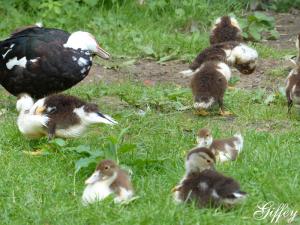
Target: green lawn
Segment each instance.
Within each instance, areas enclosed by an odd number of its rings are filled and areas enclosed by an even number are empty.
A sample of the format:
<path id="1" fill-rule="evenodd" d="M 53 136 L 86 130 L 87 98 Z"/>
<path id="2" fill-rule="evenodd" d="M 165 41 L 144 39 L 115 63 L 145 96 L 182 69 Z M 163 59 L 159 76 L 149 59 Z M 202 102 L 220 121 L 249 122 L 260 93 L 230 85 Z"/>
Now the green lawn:
<path id="1" fill-rule="evenodd" d="M 264 103 L 265 96 L 258 97 L 257 91 L 249 92 L 237 90 L 227 92 L 225 99 L 227 109 L 237 114 L 234 118 L 224 118 L 217 116 L 203 118 L 194 115 L 192 111 L 176 111 L 179 106 L 191 104 L 191 95 L 187 89 L 181 89 L 171 86 L 146 87 L 136 83 L 131 82 L 123 84 L 108 85 L 102 84 L 75 87 L 70 93 L 100 103 L 100 107 L 119 121 L 119 125 L 112 128 L 108 126 L 92 127 L 84 137 L 74 140 L 67 140 L 64 147 L 52 147 L 47 155 L 39 156 L 31 156 L 23 152 L 46 148 L 47 139 L 35 141 L 26 140 L 18 131 L 15 123 L 17 114 L 14 108 L 15 99 L 1 92 L 1 100 L 8 111 L 0 117 L 1 132 L 0 137 L 0 164 L 1 224 L 266 224 L 268 220 L 255 221 L 252 216 L 258 203 L 265 201 L 273 201 L 278 204 L 287 202 L 291 209 L 299 210 L 299 151 L 299 123 L 294 112 L 291 118 L 287 117 L 284 98 L 280 98 L 269 106 Z M 185 153 L 195 145 L 195 134 L 198 129 L 205 126 L 212 129 L 216 137 L 228 136 L 239 130 L 245 135 L 245 146 L 238 160 L 234 162 L 217 166 L 218 170 L 239 180 L 243 189 L 249 193 L 247 201 L 240 206 L 228 212 L 221 209 L 198 209 L 192 206 L 175 205 L 172 200 L 170 190 L 179 181 L 184 171 L 183 161 Z M 118 156 L 120 163 L 133 171 L 133 182 L 139 199 L 126 206 L 114 205 L 110 200 L 88 207 L 81 206 L 81 196 L 84 186 L 84 181 L 94 168 L 94 164 L 82 169 L 75 175 L 75 161 L 84 156 L 71 151 L 64 151 L 64 148 L 75 147 L 82 145 L 90 146 L 93 151 L 104 151 L 106 155 L 116 156 L 108 152 L 111 137 L 117 137 L 124 128 L 128 128 L 123 138 L 122 145 L 134 144 L 130 152 L 120 152 Z M 147 112 L 143 117 L 138 114 L 141 108 Z M 126 100 L 127 104 L 120 102 L 120 98 Z M 109 96 L 112 102 L 105 100 Z"/>
<path id="2" fill-rule="evenodd" d="M 212 224 L 244 225 L 249 224 L 269 224 L 270 218 L 259 221 L 252 218 L 258 203 L 273 201 L 278 206 L 282 203 L 287 203 L 291 209 L 300 211 L 299 149 L 300 139 L 299 117 L 294 108 L 291 118 L 288 117 L 285 97 L 277 92 L 270 105 L 270 94 L 260 90 L 247 91 L 239 89 L 227 92 L 224 100 L 226 108 L 236 115 L 226 118 L 217 115 L 217 109 L 209 117 L 197 117 L 192 110 L 180 110 L 192 104 L 192 96 L 189 89 L 170 85 L 159 84 L 153 87 L 130 81 L 118 84 L 99 83 L 86 85 L 79 85 L 67 92 L 87 100 L 98 103 L 103 112 L 109 114 L 118 121 L 119 125 L 112 127 L 104 125 L 91 127 L 84 137 L 73 140 L 57 140 L 49 144 L 46 138 L 38 140 L 27 140 L 19 132 L 16 125 L 15 97 L 9 96 L 0 86 L 0 224 L 77 225 L 112 224 Z M 220 15 L 231 12 L 241 15 L 242 9 L 248 1 L 226 0 L 220 4 L 216 1 L 176 1 L 168 5 L 165 0 L 152 1 L 146 6 L 139 6 L 132 0 L 121 6 L 120 1 L 106 1 L 112 4 L 102 4 L 100 0 L 95 7 L 87 6 L 79 1 L 65 0 L 65 5 L 59 1 L 46 1 L 41 5 L 32 0 L 25 2 L 15 0 L 6 2 L 0 5 L 0 14 L 3 19 L 0 23 L 2 38 L 16 27 L 42 20 L 46 26 L 62 28 L 70 31 L 84 29 L 93 32 L 113 57 L 150 57 L 156 60 L 167 57 L 191 60 L 200 50 L 208 46 L 208 32 L 212 20 Z M 181 178 L 184 172 L 184 157 L 187 151 L 195 146 L 195 135 L 198 129 L 204 127 L 210 128 L 216 138 L 233 135 L 237 131 L 241 131 L 245 138 L 244 148 L 237 161 L 217 166 L 218 170 L 237 179 L 240 183 L 243 190 L 249 194 L 247 200 L 241 205 L 229 211 L 222 209 L 199 209 L 191 205 L 175 205 L 172 198 L 171 190 Z M 96 164 L 92 163 L 76 172 L 76 164 L 87 162 L 88 154 L 77 152 L 81 147 L 102 154 L 99 158 L 109 157 L 114 159 L 118 158 L 120 164 L 133 172 L 133 181 L 136 193 L 140 198 L 127 205 L 116 205 L 109 199 L 89 207 L 84 207 L 81 203 L 81 197 L 84 187 L 84 181 L 93 171 Z M 278 59 L 296 53 L 294 49 L 279 51 L 261 44 L 253 44 L 262 58 Z M 40 156 L 33 156 L 27 152 L 42 150 L 46 153 Z M 280 68 L 275 68 L 269 73 L 280 74 Z M 300 224 L 299 215 L 293 224 Z M 286 220 L 282 219 L 279 224 L 286 224 Z M 84 2 L 91 4 L 96 1 L 89 0 Z M 187 31 L 191 28 L 196 29 L 192 32 Z M 139 110 L 146 112 L 143 116 Z M 197 25 L 190 26 L 196 21 Z"/>

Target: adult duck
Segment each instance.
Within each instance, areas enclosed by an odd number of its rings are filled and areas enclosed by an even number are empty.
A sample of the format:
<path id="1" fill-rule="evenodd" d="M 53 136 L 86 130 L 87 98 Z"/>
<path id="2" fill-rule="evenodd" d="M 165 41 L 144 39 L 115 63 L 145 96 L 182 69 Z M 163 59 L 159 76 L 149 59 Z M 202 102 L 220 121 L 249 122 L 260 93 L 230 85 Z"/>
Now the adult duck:
<path id="1" fill-rule="evenodd" d="M 52 93 L 63 91 L 75 85 L 87 76 L 92 65 L 92 56 L 97 55 L 104 59 L 108 59 L 110 55 L 103 49 L 98 44 L 94 36 L 87 32 L 79 31 L 70 34 L 70 33 L 59 29 L 38 27 L 39 26 L 29 26 L 27 27 L 18 29 L 7 39 L 0 42 L 0 83 L 7 91 L 16 96 L 22 93 L 26 93 L 35 98 L 40 98 Z"/>

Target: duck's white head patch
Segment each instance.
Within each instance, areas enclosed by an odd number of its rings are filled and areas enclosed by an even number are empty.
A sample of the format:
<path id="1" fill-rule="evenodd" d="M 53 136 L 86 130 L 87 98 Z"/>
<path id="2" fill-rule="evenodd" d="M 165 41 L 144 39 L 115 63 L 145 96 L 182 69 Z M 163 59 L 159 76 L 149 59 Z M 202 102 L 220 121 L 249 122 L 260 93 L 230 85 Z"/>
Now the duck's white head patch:
<path id="1" fill-rule="evenodd" d="M 98 55 L 99 56 L 104 59 L 108 59 L 110 56 L 108 52 L 101 48 L 100 47 L 95 38 L 93 35 L 87 32 L 79 31 L 72 33 L 68 39 L 67 43 L 64 44 L 64 47 L 68 48 L 72 48 L 77 50 L 79 49 L 83 50 L 87 50 Z"/>

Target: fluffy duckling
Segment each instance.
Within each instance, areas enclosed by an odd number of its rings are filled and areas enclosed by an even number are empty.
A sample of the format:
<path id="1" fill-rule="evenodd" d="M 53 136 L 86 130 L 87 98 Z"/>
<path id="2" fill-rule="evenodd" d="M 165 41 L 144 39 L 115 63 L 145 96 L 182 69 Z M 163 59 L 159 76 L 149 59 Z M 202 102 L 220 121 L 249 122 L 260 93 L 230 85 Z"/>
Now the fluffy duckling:
<path id="1" fill-rule="evenodd" d="M 300 112 L 300 47 L 299 49 L 300 43 L 300 34 L 299 34 L 296 42 L 296 46 L 299 52 L 297 61 L 295 61 L 291 59 L 291 61 L 293 68 L 289 74 L 286 81 L 286 94 L 288 105 L 288 113 L 290 114 L 293 103 L 299 112 Z"/>
<path id="2" fill-rule="evenodd" d="M 33 99 L 28 95 L 26 94 L 22 94 L 18 96 L 18 99 L 16 104 L 16 108 L 19 113 L 18 119 L 17 120 L 17 124 L 19 129 L 22 134 L 29 138 L 38 138 L 42 136 L 44 136 L 44 132 L 47 128 L 47 124 L 49 121 L 49 119 L 47 115 L 38 115 L 30 113 L 30 109 L 33 107 L 34 103 Z"/>
<path id="3" fill-rule="evenodd" d="M 92 124 L 101 123 L 109 124 L 113 125 L 118 123 L 107 115 L 100 113 L 97 105 L 95 104 L 87 103 L 75 97 L 58 94 L 46 97 L 39 100 L 33 104 L 25 116 L 21 112 L 18 120 L 23 122 L 18 123 L 20 131 L 26 136 L 28 136 L 28 129 L 41 135 L 48 135 L 49 139 L 54 137 L 71 138 L 78 137 L 83 134 L 87 127 Z M 44 118 L 45 123 L 40 123 L 37 130 L 31 123 L 26 122 L 28 115 L 40 118 Z M 23 95 L 21 99 L 32 99 L 29 95 Z"/>
<path id="4" fill-rule="evenodd" d="M 222 61 L 223 62 L 238 69 L 241 73 L 246 74 L 251 74 L 255 70 L 258 58 L 258 54 L 256 50 L 242 43 L 234 41 L 226 42 L 216 44 L 209 47 L 203 50 L 195 59 L 190 66 L 190 69 L 179 72 L 185 76 L 191 76 L 198 72 L 201 68 L 201 66 L 204 62 L 214 60 Z"/>
<path id="5" fill-rule="evenodd" d="M 198 147 L 204 147 L 209 148 L 220 162 L 223 162 L 231 160 L 236 160 L 236 159 L 238 155 L 242 150 L 243 146 L 243 138 L 241 134 L 239 133 L 235 134 L 233 137 L 224 139 L 213 140 L 212 134 L 211 134 L 210 130 L 206 128 L 203 128 L 199 130 L 197 137 L 197 141 Z"/>
<path id="6" fill-rule="evenodd" d="M 223 97 L 229 80 L 231 76 L 231 71 L 227 64 L 219 61 L 207 61 L 202 64 L 198 71 L 194 75 L 191 81 L 191 87 L 194 98 L 194 108 L 199 112 L 197 113 L 201 115 L 205 115 L 209 114 L 205 110 L 211 107 L 214 103 L 218 103 L 220 108 L 220 115 L 229 115 L 230 113 L 224 111 Z"/>
<path id="7" fill-rule="evenodd" d="M 242 31 L 238 22 L 235 18 L 228 16 L 222 16 L 224 17 L 219 17 L 215 22 L 211 31 L 210 38 L 210 43 L 211 45 L 224 42 L 231 41 L 243 42 Z"/>
<path id="8" fill-rule="evenodd" d="M 128 200 L 132 198 L 134 193 L 130 179 L 126 171 L 120 169 L 118 165 L 114 161 L 110 160 L 103 160 L 98 164 L 94 173 L 85 181 L 86 187 L 84 191 L 82 196 L 82 200 L 85 205 L 96 202 L 96 201 L 100 201 L 112 194 L 115 194 L 114 202 L 119 203 Z"/>
<path id="9" fill-rule="evenodd" d="M 205 148 L 197 148 L 190 151 L 187 156 L 185 164 L 186 170 L 185 175 L 178 185 L 173 189 L 174 193 L 174 197 L 175 201 L 180 203 L 185 202 L 195 201 L 199 207 L 205 207 L 212 206 L 216 207 L 221 206 L 232 206 L 240 202 L 246 198 L 246 193 L 240 190 L 240 186 L 238 182 L 231 178 L 223 175 L 214 170 L 215 156 L 209 149 Z"/>

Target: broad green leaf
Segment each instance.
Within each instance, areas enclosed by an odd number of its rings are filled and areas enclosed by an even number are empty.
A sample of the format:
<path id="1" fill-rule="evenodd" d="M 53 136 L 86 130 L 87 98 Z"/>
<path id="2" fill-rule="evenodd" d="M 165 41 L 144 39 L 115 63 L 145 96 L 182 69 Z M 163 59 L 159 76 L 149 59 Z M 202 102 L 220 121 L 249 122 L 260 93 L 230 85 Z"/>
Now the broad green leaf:
<path id="1" fill-rule="evenodd" d="M 260 12 L 256 12 L 255 11 L 254 16 L 258 21 L 264 21 L 269 23 L 273 23 L 274 21 L 274 17 L 265 15 L 265 14 Z"/>
<path id="2" fill-rule="evenodd" d="M 91 164 L 93 163 L 97 163 L 97 159 L 94 157 L 89 157 L 87 158 L 81 158 L 77 161 L 75 163 L 75 173 L 79 172 L 80 169 L 87 167 Z"/>
<path id="3" fill-rule="evenodd" d="M 91 155 L 92 155 L 91 149 L 90 146 L 86 145 L 80 145 L 74 148 L 74 150 L 78 153 L 87 153 Z"/>
<path id="4" fill-rule="evenodd" d="M 280 36 L 279 32 L 276 30 L 271 30 L 270 33 L 270 37 L 269 35 L 268 39 L 273 40 L 277 40 Z"/>
<path id="5" fill-rule="evenodd" d="M 60 138 L 58 138 L 51 140 L 50 144 L 51 143 L 52 143 L 60 147 L 62 147 L 66 146 L 66 141 Z"/>
<path id="6" fill-rule="evenodd" d="M 255 26 L 249 26 L 249 35 L 256 41 L 262 40 L 261 39 L 261 35 Z"/>

